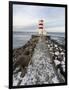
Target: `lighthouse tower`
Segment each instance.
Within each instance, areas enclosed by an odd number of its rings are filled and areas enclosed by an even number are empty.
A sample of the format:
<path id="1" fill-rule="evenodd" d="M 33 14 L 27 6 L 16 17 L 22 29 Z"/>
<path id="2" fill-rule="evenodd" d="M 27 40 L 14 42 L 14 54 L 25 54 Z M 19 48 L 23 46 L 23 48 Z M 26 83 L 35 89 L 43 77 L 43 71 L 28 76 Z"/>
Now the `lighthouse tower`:
<path id="1" fill-rule="evenodd" d="M 38 27 L 40 36 L 41 35 L 43 35 L 43 25 L 44 21 L 43 20 L 39 20 Z"/>
<path id="2" fill-rule="evenodd" d="M 39 20 L 38 25 L 39 35 L 42 36 L 46 35 L 46 32 L 44 28 L 44 20 Z"/>

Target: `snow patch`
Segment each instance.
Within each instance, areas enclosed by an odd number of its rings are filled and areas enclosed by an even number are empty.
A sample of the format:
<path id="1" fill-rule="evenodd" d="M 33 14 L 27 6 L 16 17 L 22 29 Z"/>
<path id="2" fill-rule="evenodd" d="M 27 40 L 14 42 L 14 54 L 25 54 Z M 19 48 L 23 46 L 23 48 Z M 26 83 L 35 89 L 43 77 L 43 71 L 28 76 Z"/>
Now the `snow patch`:
<path id="1" fill-rule="evenodd" d="M 60 61 L 56 60 L 54 60 L 54 62 L 56 66 L 60 64 Z"/>

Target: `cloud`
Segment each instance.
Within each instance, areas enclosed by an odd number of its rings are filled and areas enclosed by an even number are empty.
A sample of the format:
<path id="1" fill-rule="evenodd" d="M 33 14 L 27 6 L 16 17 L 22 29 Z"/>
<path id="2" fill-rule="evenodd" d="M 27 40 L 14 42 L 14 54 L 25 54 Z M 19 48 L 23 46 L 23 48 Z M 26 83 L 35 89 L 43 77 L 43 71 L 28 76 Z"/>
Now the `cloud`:
<path id="1" fill-rule="evenodd" d="M 13 5 L 13 27 L 18 28 L 17 30 L 22 29 L 23 31 L 26 30 L 24 31 L 28 30 L 32 30 L 36 31 L 37 28 L 38 30 L 38 22 L 40 19 L 44 19 L 44 23 L 45 27 L 47 30 L 48 31 L 53 31 L 51 30 L 55 31 L 59 31 L 57 32 L 64 31 L 65 31 L 65 9 L 64 8 L 54 7 L 49 7 L 35 6 L 21 5 Z M 14 31 L 17 29 L 13 29 Z"/>

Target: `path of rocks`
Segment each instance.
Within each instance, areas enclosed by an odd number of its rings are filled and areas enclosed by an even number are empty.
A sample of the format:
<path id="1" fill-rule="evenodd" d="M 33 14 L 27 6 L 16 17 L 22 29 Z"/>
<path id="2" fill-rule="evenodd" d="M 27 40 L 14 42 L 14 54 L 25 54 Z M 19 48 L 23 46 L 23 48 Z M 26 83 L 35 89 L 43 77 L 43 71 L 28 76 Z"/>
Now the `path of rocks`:
<path id="1" fill-rule="evenodd" d="M 39 40 L 38 44 L 36 46 L 32 59 L 32 64 L 29 65 L 27 69 L 27 72 L 23 78 L 19 77 L 19 81 L 20 79 L 21 81 L 20 85 L 33 85 L 38 84 L 36 85 L 41 84 L 46 84 L 59 83 L 59 81 L 57 77 L 56 73 L 53 66 L 52 62 L 48 53 L 48 49 L 46 44 L 44 43 L 46 42 L 44 42 L 40 40 Z"/>

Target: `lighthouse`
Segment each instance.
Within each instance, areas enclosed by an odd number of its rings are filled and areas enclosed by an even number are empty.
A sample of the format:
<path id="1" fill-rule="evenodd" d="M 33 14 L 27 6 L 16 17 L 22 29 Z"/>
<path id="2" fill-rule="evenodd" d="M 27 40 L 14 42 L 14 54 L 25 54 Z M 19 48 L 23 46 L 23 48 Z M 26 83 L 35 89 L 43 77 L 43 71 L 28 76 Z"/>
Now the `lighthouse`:
<path id="1" fill-rule="evenodd" d="M 44 25 L 44 20 L 39 20 L 38 25 L 39 35 L 42 36 L 46 35 L 46 33 Z"/>

